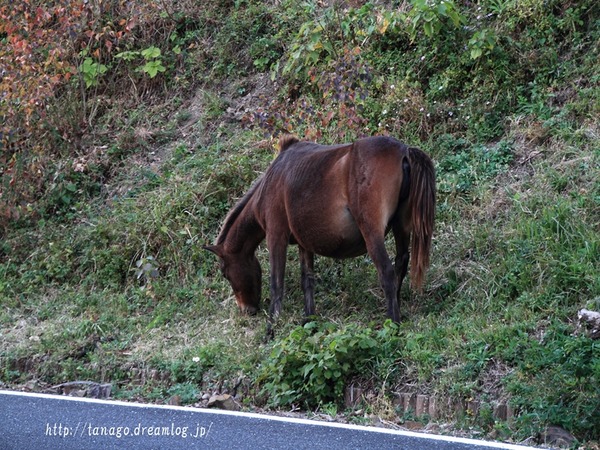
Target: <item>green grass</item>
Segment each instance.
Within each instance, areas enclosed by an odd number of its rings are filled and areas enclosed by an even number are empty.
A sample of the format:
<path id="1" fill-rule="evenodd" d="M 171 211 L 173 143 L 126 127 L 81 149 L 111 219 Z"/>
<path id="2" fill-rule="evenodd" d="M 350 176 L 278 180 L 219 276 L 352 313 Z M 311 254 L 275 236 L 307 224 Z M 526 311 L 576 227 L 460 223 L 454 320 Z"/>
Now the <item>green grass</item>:
<path id="1" fill-rule="evenodd" d="M 60 222 L 12 232 L 3 245 L 14 250 L 1 267 L 3 381 L 15 386 L 31 379 L 50 385 L 80 378 L 116 383 L 118 397 L 158 400 L 178 394 L 185 402 L 197 402 L 200 392 L 233 387 L 240 376 L 259 381 L 249 393 L 251 403 L 321 405 L 339 401 L 345 385 L 351 378 L 376 387 L 384 380 L 391 390 L 417 384 L 427 393 L 441 393 L 449 398 L 508 398 L 521 413 L 511 427 L 516 436 L 526 436 L 548 423 L 558 424 L 583 436 L 594 437 L 599 344 L 573 333 L 576 313 L 581 307 L 598 308 L 598 262 L 597 211 L 593 207 L 598 188 L 589 168 L 599 166 L 595 153 L 568 172 L 567 182 L 555 182 L 571 153 L 556 149 L 553 157 L 533 164 L 533 174 L 510 175 L 510 166 L 498 173 L 474 153 L 467 153 L 473 182 L 468 188 L 440 192 L 434 259 L 425 294 L 417 295 L 404 289 L 403 312 L 406 318 L 394 333 L 378 331 L 386 315 L 373 266 L 367 257 L 344 261 L 317 258 L 317 307 L 324 333 L 323 350 L 306 345 L 315 333 L 298 334 L 302 308 L 297 253 L 290 248 L 286 297 L 275 343 L 264 345 L 265 315 L 247 318 L 239 315 L 228 286 L 219 275 L 214 258 L 200 247 L 213 239 L 231 199 L 240 195 L 271 157 L 268 149 L 249 156 L 246 136 L 189 153 L 175 152 L 156 182 L 112 202 L 111 206 L 77 223 Z M 319 377 L 305 365 L 326 358 L 333 341 L 349 348 L 342 353 L 356 363 L 352 345 L 367 345 L 368 352 L 360 351 L 362 366 L 341 364 L 340 373 L 330 368 L 335 385 L 302 382 L 309 375 Z M 136 262 L 151 255 L 159 276 L 136 278 Z M 289 345 L 299 345 L 301 371 L 284 370 L 293 353 L 286 353 Z M 440 185 L 457 174 L 440 163 Z M 260 248 L 259 257 L 266 270 L 267 252 Z M 303 389 L 284 389 L 300 381 Z M 285 371 L 274 379 L 274 369 Z M 506 368 L 494 378 L 496 368 Z"/>
<path id="2" fill-rule="evenodd" d="M 576 328 L 578 309 L 600 310 L 600 164 L 597 60 L 598 13 L 590 1 L 567 10 L 540 8 L 541 3 L 483 2 L 483 8 L 506 7 L 511 17 L 494 15 L 488 24 L 500 38 L 492 51 L 476 61 L 464 50 L 465 30 L 451 27 L 433 36 L 414 39 L 399 25 L 382 35 L 368 28 L 369 22 L 359 10 L 337 22 L 337 10 L 304 9 L 285 2 L 288 17 L 278 31 L 272 26 L 281 13 L 269 3 L 237 2 L 229 19 L 211 35 L 207 24 L 230 6 L 214 1 L 177 36 L 189 45 L 195 35 L 210 40 L 210 46 L 196 54 L 192 64 L 206 79 L 192 100 L 182 93 L 124 110 L 119 101 L 98 119 L 98 134 L 88 138 L 107 148 L 85 172 L 60 171 L 33 215 L 6 228 L 0 244 L 0 386 L 15 388 L 35 381 L 39 387 L 85 379 L 113 383 L 116 398 L 164 402 L 176 394 L 184 404 L 197 403 L 204 392 L 236 391 L 245 408 L 300 408 L 310 411 L 344 412 L 343 391 L 352 382 L 366 392 L 362 410 L 395 422 L 416 418 L 394 409 L 393 394 L 408 390 L 441 397 L 447 405 L 476 399 L 481 405 L 479 414 L 459 414 L 447 406 L 439 420 L 452 423 L 455 430 L 475 430 L 490 438 L 517 441 L 536 436 L 546 425 L 561 425 L 586 446 L 600 440 L 600 345 Z M 265 344 L 267 300 L 256 317 L 242 316 L 213 256 L 201 247 L 213 241 L 228 210 L 273 158 L 272 134 L 287 125 L 325 143 L 372 133 L 390 133 L 429 152 L 436 163 L 438 198 L 432 264 L 423 294 L 403 288 L 400 325 L 385 324 L 385 303 L 369 257 L 340 261 L 316 258 L 317 321 L 301 328 L 303 306 L 297 250 L 288 250 L 286 294 L 274 341 Z M 338 51 L 296 56 L 292 63 L 303 70 L 283 76 L 275 73 L 278 84 L 255 94 L 253 83 L 268 78 L 273 63 L 290 63 L 285 50 L 294 44 L 309 45 L 296 32 L 303 22 L 319 19 L 327 33 L 312 37 Z M 511 422 L 498 422 L 491 413 L 497 401 L 508 401 L 517 414 Z M 241 124 L 231 119 L 230 106 L 250 109 Z M 263 244 L 257 252 L 267 280 L 268 251 Z M 347 47 L 358 35 L 363 43 L 359 53 Z M 247 39 L 239 39 L 240 30 L 255 22 Z M 461 10 L 468 21 L 475 21 L 475 11 Z M 338 71 L 345 71 L 344 81 L 334 81 Z M 150 150 L 161 156 L 158 163 L 149 156 Z M 241 56 L 228 66 L 229 54 Z M 270 295 L 265 281 L 263 299 Z M 72 167 L 74 155 L 63 166 Z"/>

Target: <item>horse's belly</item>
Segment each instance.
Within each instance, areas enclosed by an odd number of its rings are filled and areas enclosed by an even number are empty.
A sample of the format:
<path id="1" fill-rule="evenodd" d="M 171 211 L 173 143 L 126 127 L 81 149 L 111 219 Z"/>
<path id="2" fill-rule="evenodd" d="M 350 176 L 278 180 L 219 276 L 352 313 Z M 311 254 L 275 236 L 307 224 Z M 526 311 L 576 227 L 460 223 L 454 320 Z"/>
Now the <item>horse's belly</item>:
<path id="1" fill-rule="evenodd" d="M 345 207 L 335 211 L 320 211 L 320 214 L 315 214 L 309 224 L 304 221 L 298 221 L 293 231 L 295 241 L 304 248 L 317 254 L 324 256 L 336 258 L 346 258 L 359 256 L 366 252 L 366 246 L 363 238 L 357 225 L 349 211 Z"/>
<path id="2" fill-rule="evenodd" d="M 366 253 L 366 245 L 361 235 L 360 238 L 353 240 L 345 240 L 340 243 L 337 247 L 325 248 L 320 251 L 315 252 L 317 254 L 334 258 L 353 258 L 362 255 Z"/>

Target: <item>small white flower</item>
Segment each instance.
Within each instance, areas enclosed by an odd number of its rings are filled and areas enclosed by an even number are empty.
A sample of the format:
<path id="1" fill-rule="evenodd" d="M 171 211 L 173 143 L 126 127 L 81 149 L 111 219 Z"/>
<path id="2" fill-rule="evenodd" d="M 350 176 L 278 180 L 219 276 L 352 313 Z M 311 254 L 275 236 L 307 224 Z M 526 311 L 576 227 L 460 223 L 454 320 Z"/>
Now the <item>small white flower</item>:
<path id="1" fill-rule="evenodd" d="M 422 106 L 419 111 L 422 112 L 424 111 L 424 109 Z"/>
<path id="2" fill-rule="evenodd" d="M 386 115 L 388 111 L 385 109 L 382 111 L 383 116 L 384 115 Z"/>
<path id="3" fill-rule="evenodd" d="M 453 112 L 451 111 L 447 114 L 451 117 L 453 116 Z"/>
<path id="4" fill-rule="evenodd" d="M 407 103 L 409 101 L 408 98 L 405 98 L 404 101 L 404 103 Z"/>
<path id="5" fill-rule="evenodd" d="M 394 90 L 395 89 L 395 85 L 393 83 L 390 87 L 390 89 Z"/>
<path id="6" fill-rule="evenodd" d="M 192 361 L 196 363 L 200 361 L 200 358 L 196 356 L 197 357 L 193 357 L 192 360 Z"/>
<path id="7" fill-rule="evenodd" d="M 420 61 L 423 61 L 427 58 L 423 55 L 420 59 L 422 60 Z"/>

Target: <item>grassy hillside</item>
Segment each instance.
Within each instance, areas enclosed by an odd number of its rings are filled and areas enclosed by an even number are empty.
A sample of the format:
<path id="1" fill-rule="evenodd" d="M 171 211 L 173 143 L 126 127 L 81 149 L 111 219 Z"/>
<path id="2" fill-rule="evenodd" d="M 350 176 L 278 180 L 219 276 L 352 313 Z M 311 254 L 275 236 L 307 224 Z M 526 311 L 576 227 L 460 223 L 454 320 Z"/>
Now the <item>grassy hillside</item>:
<path id="1" fill-rule="evenodd" d="M 595 1 L 486 0 L 476 3 L 442 1 L 378 2 L 206 1 L 160 2 L 160 6 L 140 0 L 88 11 L 75 43 L 69 33 L 51 38 L 75 74 L 55 79 L 41 111 L 22 108 L 30 91 L 5 87 L 23 66 L 10 67 L 3 73 L 0 220 L 0 388 L 44 390 L 68 381 L 85 380 L 112 383 L 114 398 L 197 404 L 205 393 L 232 392 L 244 408 L 324 413 L 357 423 L 418 421 L 426 425 L 431 418 L 397 406 L 397 392 L 425 394 L 439 399 L 438 423 L 451 424 L 443 429 L 512 442 L 543 443 L 546 426 L 559 426 L 575 436 L 572 445 L 596 448 L 600 439 L 600 344 L 576 323 L 581 308 L 600 311 L 600 9 Z M 284 131 L 324 143 L 350 141 L 364 135 L 389 134 L 429 152 L 436 164 L 438 197 L 432 264 L 423 294 L 403 290 L 401 325 L 385 322 L 385 304 L 369 257 L 341 261 L 316 259 L 318 321 L 301 327 L 303 310 L 297 250 L 289 249 L 284 307 L 273 342 L 264 343 L 267 304 L 255 318 L 241 315 L 214 256 L 201 248 L 214 240 L 225 214 L 273 158 L 275 138 Z M 363 399 L 355 406 L 344 404 L 344 391 L 351 385 L 362 387 Z M 4 56 L 16 51 L 13 28 L 0 30 Z M 9 85 L 40 77 L 57 64 L 54 59 Z M 507 421 L 499 420 L 493 409 L 506 402 L 515 415 Z M 263 244 L 257 252 L 264 271 L 268 271 L 268 250 Z M 35 24 L 53 37 L 59 26 L 41 21 Z M 24 11 L 0 9 L 18 24 Z"/>

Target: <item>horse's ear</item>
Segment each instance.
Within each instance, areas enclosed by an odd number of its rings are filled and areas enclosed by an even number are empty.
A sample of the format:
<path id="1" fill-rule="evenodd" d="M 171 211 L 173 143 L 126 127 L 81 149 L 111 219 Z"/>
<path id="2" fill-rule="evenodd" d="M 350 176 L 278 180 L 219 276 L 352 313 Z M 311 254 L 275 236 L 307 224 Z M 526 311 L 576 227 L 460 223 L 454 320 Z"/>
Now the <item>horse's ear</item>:
<path id="1" fill-rule="evenodd" d="M 223 251 L 222 246 L 218 245 L 206 245 L 202 247 L 205 250 L 209 251 L 214 254 L 221 258 L 223 257 Z"/>

